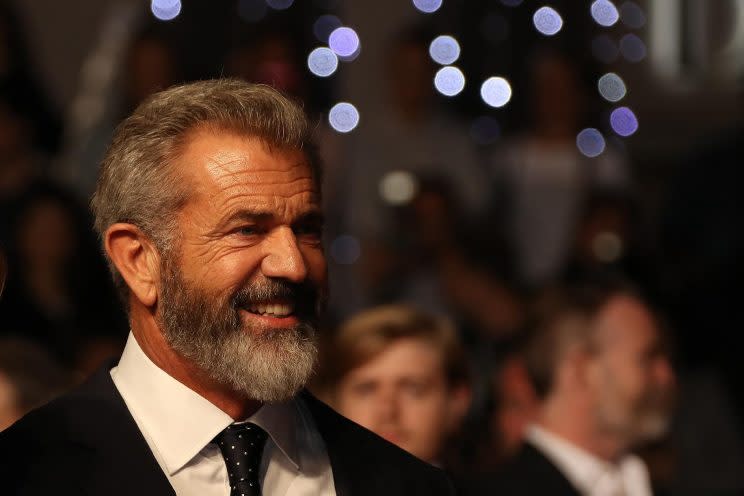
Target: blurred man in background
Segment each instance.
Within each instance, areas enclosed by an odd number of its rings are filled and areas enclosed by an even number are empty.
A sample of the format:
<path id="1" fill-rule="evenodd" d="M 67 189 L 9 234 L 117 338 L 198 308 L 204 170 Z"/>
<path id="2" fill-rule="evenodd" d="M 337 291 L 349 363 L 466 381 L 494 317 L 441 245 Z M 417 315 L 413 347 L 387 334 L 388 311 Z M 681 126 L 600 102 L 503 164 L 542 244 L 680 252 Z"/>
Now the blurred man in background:
<path id="1" fill-rule="evenodd" d="M 513 461 L 497 476 L 477 487 L 478 494 L 487 489 L 493 494 L 539 494 L 592 496 L 609 495 L 644 496 L 652 494 L 648 472 L 643 462 L 629 451 L 640 444 L 657 438 L 666 432 L 670 418 L 675 379 L 666 354 L 658 324 L 651 311 L 637 296 L 625 290 L 596 287 L 568 289 L 545 303 L 526 353 L 528 371 L 542 400 L 537 422 L 528 428 L 525 446 Z"/>
<path id="2" fill-rule="evenodd" d="M 371 309 L 354 316 L 340 328 L 329 347 L 322 372 L 332 405 L 342 414 L 403 448 L 418 457 L 433 464 L 447 464 L 445 448 L 458 430 L 470 403 L 469 375 L 464 353 L 454 329 L 447 321 L 408 306 L 391 305 Z"/>

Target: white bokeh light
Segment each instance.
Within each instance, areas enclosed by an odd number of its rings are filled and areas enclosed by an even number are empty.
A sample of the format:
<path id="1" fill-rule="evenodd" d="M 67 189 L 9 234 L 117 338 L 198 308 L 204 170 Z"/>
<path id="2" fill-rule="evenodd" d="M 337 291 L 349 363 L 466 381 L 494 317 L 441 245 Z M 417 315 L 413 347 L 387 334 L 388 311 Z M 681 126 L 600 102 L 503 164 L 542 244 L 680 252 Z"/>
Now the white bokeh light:
<path id="1" fill-rule="evenodd" d="M 379 184 L 379 194 L 386 203 L 397 206 L 404 205 L 411 202 L 415 196 L 418 190 L 418 184 L 415 177 L 409 172 L 405 171 L 394 171 L 386 174 L 381 180 Z"/>
<path id="2" fill-rule="evenodd" d="M 318 47 L 309 54 L 307 62 L 308 69 L 315 75 L 321 77 L 327 77 L 333 74 L 336 70 L 338 66 L 338 59 L 335 53 L 330 49 L 326 47 Z"/>
<path id="3" fill-rule="evenodd" d="M 413 4 L 420 12 L 427 13 L 432 13 L 437 11 L 442 5 L 442 0 L 413 0 Z"/>
<path id="4" fill-rule="evenodd" d="M 578 133 L 576 141 L 577 147 L 582 154 L 591 158 L 599 156 L 605 149 L 606 144 L 603 136 L 600 131 L 594 128 L 587 128 Z"/>
<path id="5" fill-rule="evenodd" d="M 510 83 L 505 79 L 501 77 L 489 77 L 482 85 L 480 91 L 481 97 L 485 103 L 492 107 L 499 108 L 504 106 L 510 101 L 512 94 L 512 89 Z"/>
<path id="6" fill-rule="evenodd" d="M 454 37 L 447 35 L 441 35 L 434 39 L 429 46 L 429 53 L 432 59 L 437 63 L 441 65 L 449 65 L 455 62 L 460 57 L 460 46 L 458 42 Z"/>
<path id="7" fill-rule="evenodd" d="M 340 57 L 351 57 L 360 50 L 360 40 L 356 31 L 349 27 L 338 27 L 331 32 L 328 39 L 329 47 Z"/>
<path id="8" fill-rule="evenodd" d="M 434 85 L 437 91 L 443 95 L 451 97 L 457 95 L 464 89 L 465 83 L 465 76 L 459 68 L 452 66 L 446 66 L 437 71 L 434 78 Z"/>
<path id="9" fill-rule="evenodd" d="M 182 7 L 181 0 L 151 0 L 151 12 L 158 20 L 165 21 L 169 21 L 175 19 L 180 14 Z"/>
<path id="10" fill-rule="evenodd" d="M 593 19 L 600 25 L 606 27 L 613 26 L 619 20 L 620 16 L 617 8 L 613 2 L 609 0 L 596 0 L 591 4 L 590 11 Z"/>
<path id="11" fill-rule="evenodd" d="M 627 89 L 625 84 L 621 77 L 614 73 L 607 73 L 600 78 L 598 82 L 598 89 L 602 97 L 609 102 L 617 102 L 624 98 L 627 92 Z"/>
<path id="12" fill-rule="evenodd" d="M 537 10 L 533 16 L 533 22 L 536 29 L 541 33 L 547 36 L 551 36 L 557 34 L 562 29 L 563 23 L 562 17 L 560 15 L 556 10 L 548 6 L 543 6 Z"/>
<path id="13" fill-rule="evenodd" d="M 332 128 L 338 132 L 343 133 L 348 133 L 357 127 L 360 117 L 359 113 L 355 106 L 347 102 L 340 102 L 333 106 L 329 111 L 328 120 Z"/>

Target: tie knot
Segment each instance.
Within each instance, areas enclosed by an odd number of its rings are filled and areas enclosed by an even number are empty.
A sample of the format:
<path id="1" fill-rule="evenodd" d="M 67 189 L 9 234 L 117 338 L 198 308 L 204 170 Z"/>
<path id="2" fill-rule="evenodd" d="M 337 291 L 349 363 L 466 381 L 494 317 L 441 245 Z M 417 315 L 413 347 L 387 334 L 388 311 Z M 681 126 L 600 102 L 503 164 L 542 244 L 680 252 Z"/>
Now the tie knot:
<path id="1" fill-rule="evenodd" d="M 263 429 L 252 423 L 233 424 L 224 429 L 215 439 L 225 460 L 231 487 L 231 494 L 260 495 L 259 476 L 259 469 L 264 446 L 269 435 Z"/>

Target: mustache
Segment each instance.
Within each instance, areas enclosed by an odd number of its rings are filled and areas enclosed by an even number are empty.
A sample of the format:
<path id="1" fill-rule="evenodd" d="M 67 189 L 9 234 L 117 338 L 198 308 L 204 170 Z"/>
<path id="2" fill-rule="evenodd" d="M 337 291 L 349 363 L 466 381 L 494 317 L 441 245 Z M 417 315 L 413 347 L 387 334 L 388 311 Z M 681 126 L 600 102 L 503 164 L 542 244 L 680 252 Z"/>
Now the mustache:
<path id="1" fill-rule="evenodd" d="M 299 283 L 276 279 L 266 279 L 266 280 L 243 287 L 232 296 L 231 303 L 234 309 L 244 308 L 253 303 L 263 302 L 273 300 L 286 300 L 294 304 L 296 315 L 317 317 L 322 309 L 324 300 L 323 293 L 313 284 L 306 281 Z"/>

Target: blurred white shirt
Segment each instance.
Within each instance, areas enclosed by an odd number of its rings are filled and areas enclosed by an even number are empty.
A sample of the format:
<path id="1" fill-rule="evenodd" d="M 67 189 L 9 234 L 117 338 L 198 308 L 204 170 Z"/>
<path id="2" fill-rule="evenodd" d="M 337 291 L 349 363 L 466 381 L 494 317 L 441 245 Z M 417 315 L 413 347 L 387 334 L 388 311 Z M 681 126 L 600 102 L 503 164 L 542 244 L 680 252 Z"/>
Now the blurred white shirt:
<path id="1" fill-rule="evenodd" d="M 641 459 L 633 455 L 626 455 L 618 463 L 612 464 L 601 459 L 558 436 L 536 425 L 532 425 L 527 430 L 526 439 L 546 456 L 583 496 L 652 496 L 649 474 L 645 465 Z"/>
<path id="2" fill-rule="evenodd" d="M 226 465 L 219 449 L 212 441 L 221 431 L 234 422 L 230 416 L 159 368 L 148 358 L 131 333 L 118 366 L 111 369 L 111 376 L 162 470 L 178 495 L 211 496 L 229 496 L 230 488 Z M 300 400 L 295 399 L 284 403 L 266 404 L 246 420 L 263 428 L 269 435 L 263 454 L 259 478 L 264 494 L 293 496 L 308 495 L 336 496 L 333 477 L 325 446 L 309 412 Z"/>

